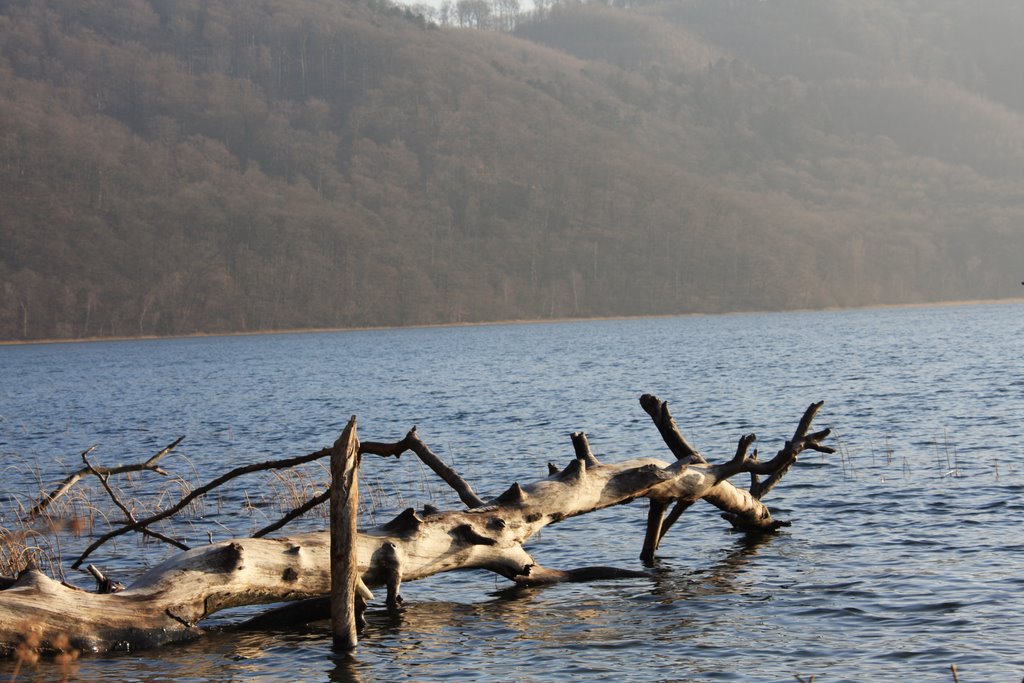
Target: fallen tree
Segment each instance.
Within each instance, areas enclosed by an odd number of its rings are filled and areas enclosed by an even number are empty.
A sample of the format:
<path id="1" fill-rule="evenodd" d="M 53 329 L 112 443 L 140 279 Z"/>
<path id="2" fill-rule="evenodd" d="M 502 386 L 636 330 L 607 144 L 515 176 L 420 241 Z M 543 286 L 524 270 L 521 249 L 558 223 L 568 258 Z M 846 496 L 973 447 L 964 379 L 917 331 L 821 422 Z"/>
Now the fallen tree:
<path id="1" fill-rule="evenodd" d="M 400 606 L 399 584 L 452 570 L 485 569 L 525 586 L 643 574 L 599 566 L 565 570 L 539 566 L 522 546 L 542 528 L 567 518 L 645 498 L 651 503 L 641 558 L 651 562 L 663 536 L 690 504 L 703 499 L 722 510 L 723 516 L 738 532 L 771 533 L 786 523 L 775 520 L 761 500 L 789 470 L 803 450 L 834 452 L 821 444 L 831 431 L 809 432 L 821 403 L 809 405 L 793 435 L 771 460 L 762 462 L 749 450 L 756 436 L 743 435 L 731 460 L 711 465 L 680 433 L 664 401 L 647 394 L 640 399 L 676 460 L 669 462 L 645 456 L 607 465 L 596 460 L 583 433 L 573 434 L 574 457 L 563 469 L 549 464 L 548 477 L 526 484 L 514 483 L 500 495 L 485 501 L 421 441 L 414 427 L 399 443 L 356 443 L 360 455 L 395 456 L 411 450 L 454 489 L 467 508 L 458 510 L 408 509 L 387 523 L 359 531 L 355 540 L 361 600 L 372 598 L 369 588 L 386 586 L 389 608 Z M 266 538 L 288 520 L 328 499 L 327 491 L 254 536 L 189 549 L 146 571 L 126 588 L 115 592 L 97 570 L 100 591 L 88 592 L 57 582 L 36 569 L 25 570 L 9 588 L 0 592 L 0 648 L 9 653 L 29 634 L 47 650 L 66 643 L 84 651 L 136 650 L 200 636 L 202 620 L 229 607 L 323 598 L 331 589 L 329 531 Z M 129 523 L 97 539 L 72 566 L 77 567 L 96 549 L 115 536 L 145 529 L 232 477 L 225 475 L 194 491 L 163 513 Z M 303 462 L 330 455 L 332 448 L 273 464 Z M 733 485 L 728 478 L 749 472 L 752 483 L 745 489 Z M 333 448 L 343 448 L 344 434 Z"/>

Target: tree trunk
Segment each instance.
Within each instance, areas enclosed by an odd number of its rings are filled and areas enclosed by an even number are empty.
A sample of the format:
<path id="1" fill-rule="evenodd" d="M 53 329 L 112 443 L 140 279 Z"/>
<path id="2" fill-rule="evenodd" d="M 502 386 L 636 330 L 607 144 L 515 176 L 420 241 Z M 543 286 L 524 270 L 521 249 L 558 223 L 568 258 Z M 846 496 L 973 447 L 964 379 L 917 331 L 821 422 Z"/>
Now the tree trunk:
<path id="1" fill-rule="evenodd" d="M 771 462 L 761 463 L 745 454 L 754 436 L 743 437 L 732 461 L 712 466 L 691 447 L 683 448 L 658 424 L 677 459 L 674 463 L 645 457 L 604 465 L 594 458 L 583 434 L 573 435 L 576 457 L 562 469 L 554 468 L 548 477 L 526 485 L 514 484 L 498 497 L 482 502 L 454 471 L 450 483 L 470 501 L 468 509 L 444 511 L 407 509 L 390 522 L 359 532 L 354 540 L 359 575 L 365 586 L 388 586 L 389 606 L 399 602 L 398 584 L 443 572 L 471 568 L 487 569 L 524 586 L 636 574 L 601 567 L 564 571 L 538 567 L 522 545 L 547 525 L 571 517 L 648 497 L 652 504 L 643 555 L 651 557 L 666 529 L 662 515 L 670 504 L 683 509 L 703 498 L 720 508 L 732 524 L 743 531 L 770 532 L 780 527 L 759 499 L 793 463 L 803 448 L 832 452 L 819 443 L 830 432 L 806 433 L 821 403 L 811 405 L 794 436 Z M 148 570 L 123 591 L 109 594 L 92 593 L 67 587 L 32 569 L 24 573 L 11 588 L 0 592 L 0 647 L 11 651 L 25 632 L 36 631 L 46 645 L 63 634 L 78 648 L 92 652 L 139 649 L 199 636 L 201 620 L 224 608 L 323 597 L 331 592 L 330 534 L 326 531 L 280 538 L 235 539 L 183 552 Z M 361 444 L 361 452 L 396 456 L 405 450 L 427 451 L 414 430 L 398 444 Z M 765 485 L 755 479 L 751 490 L 740 490 L 725 479 L 741 472 L 770 475 Z M 656 422 L 672 419 L 664 403 L 647 396 L 658 404 Z"/>

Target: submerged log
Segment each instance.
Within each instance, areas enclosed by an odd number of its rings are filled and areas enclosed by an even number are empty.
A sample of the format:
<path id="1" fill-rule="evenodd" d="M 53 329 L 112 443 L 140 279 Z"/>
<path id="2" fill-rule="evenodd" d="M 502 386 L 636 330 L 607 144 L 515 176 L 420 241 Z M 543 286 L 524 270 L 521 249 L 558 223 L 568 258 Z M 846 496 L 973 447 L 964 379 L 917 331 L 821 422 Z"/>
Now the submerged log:
<path id="1" fill-rule="evenodd" d="M 575 456 L 563 469 L 552 467 L 548 477 L 526 484 L 515 483 L 491 500 L 482 500 L 453 472 L 452 484 L 469 507 L 461 510 L 419 512 L 410 508 L 385 524 L 360 531 L 354 538 L 357 570 L 364 587 L 387 586 L 389 607 L 397 608 L 399 584 L 452 570 L 486 569 L 524 586 L 639 575 L 630 571 L 596 567 L 564 571 L 539 566 L 522 546 L 545 526 L 575 516 L 645 498 L 652 502 L 643 554 L 652 556 L 666 530 L 662 515 L 671 504 L 683 509 L 703 498 L 721 509 L 739 531 L 772 532 L 780 526 L 760 500 L 806 448 L 829 452 L 820 442 L 829 432 L 806 433 L 821 404 L 809 406 L 794 436 L 773 460 L 763 463 L 746 454 L 754 436 L 744 437 L 735 457 L 721 465 L 710 465 L 693 447 L 683 447 L 667 426 L 672 421 L 664 403 L 646 395 L 643 400 L 657 408 L 656 424 L 677 458 L 673 463 L 645 456 L 611 464 L 598 463 L 581 433 L 573 436 Z M 289 601 L 326 596 L 331 592 L 330 536 L 326 531 L 279 538 L 252 538 L 231 540 L 183 552 L 148 570 L 121 592 L 102 594 L 68 588 L 35 570 L 26 571 L 10 589 L 0 591 L 0 647 L 10 651 L 28 628 L 40 634 L 45 645 L 66 636 L 75 647 L 88 651 L 132 650 L 197 637 L 202 619 L 228 607 Z M 420 442 L 414 430 L 403 441 L 393 445 L 363 444 L 360 451 L 394 456 Z M 742 471 L 769 475 L 767 482 L 743 491 L 726 480 Z"/>

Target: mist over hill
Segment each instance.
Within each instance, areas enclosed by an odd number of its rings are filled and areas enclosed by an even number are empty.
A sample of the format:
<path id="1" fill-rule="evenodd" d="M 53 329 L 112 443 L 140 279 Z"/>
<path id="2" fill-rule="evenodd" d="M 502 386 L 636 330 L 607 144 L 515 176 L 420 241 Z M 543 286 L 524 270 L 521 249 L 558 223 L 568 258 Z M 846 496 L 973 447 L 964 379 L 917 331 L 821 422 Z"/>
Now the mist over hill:
<path id="1" fill-rule="evenodd" d="M 800 308 L 1018 296 L 1024 247 L 1024 47 L 1024 10 L 1010 0 L 762 0 L 679 0 L 622 7 L 563 3 L 500 20 L 506 31 L 458 28 L 383 2 L 324 0 L 0 0 L 0 339 L 32 339 Z"/>

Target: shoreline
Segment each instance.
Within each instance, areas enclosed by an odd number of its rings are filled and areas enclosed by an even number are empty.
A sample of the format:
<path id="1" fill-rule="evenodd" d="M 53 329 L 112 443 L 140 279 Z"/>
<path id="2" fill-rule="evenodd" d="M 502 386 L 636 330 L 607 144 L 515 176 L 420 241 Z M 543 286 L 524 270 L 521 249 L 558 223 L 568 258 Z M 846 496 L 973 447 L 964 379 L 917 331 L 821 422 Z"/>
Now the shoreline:
<path id="1" fill-rule="evenodd" d="M 33 340 L 0 340 L 0 347 L 32 345 L 71 344 L 82 344 L 102 342 L 142 341 L 297 334 L 312 334 L 419 329 L 428 329 L 514 325 L 550 324 L 574 322 L 615 321 L 715 316 L 828 312 L 949 307 L 1012 304 L 1024 304 L 1024 296 L 1002 299 L 957 300 L 919 303 L 881 304 L 861 306 L 774 310 L 746 310 L 711 313 L 690 313 L 549 318 L 539 319 L 517 319 L 456 323 L 426 323 L 422 324 L 300 328 L 225 332 L 201 332 L 179 335 L 152 335 L 70 338 L 52 338 Z"/>

